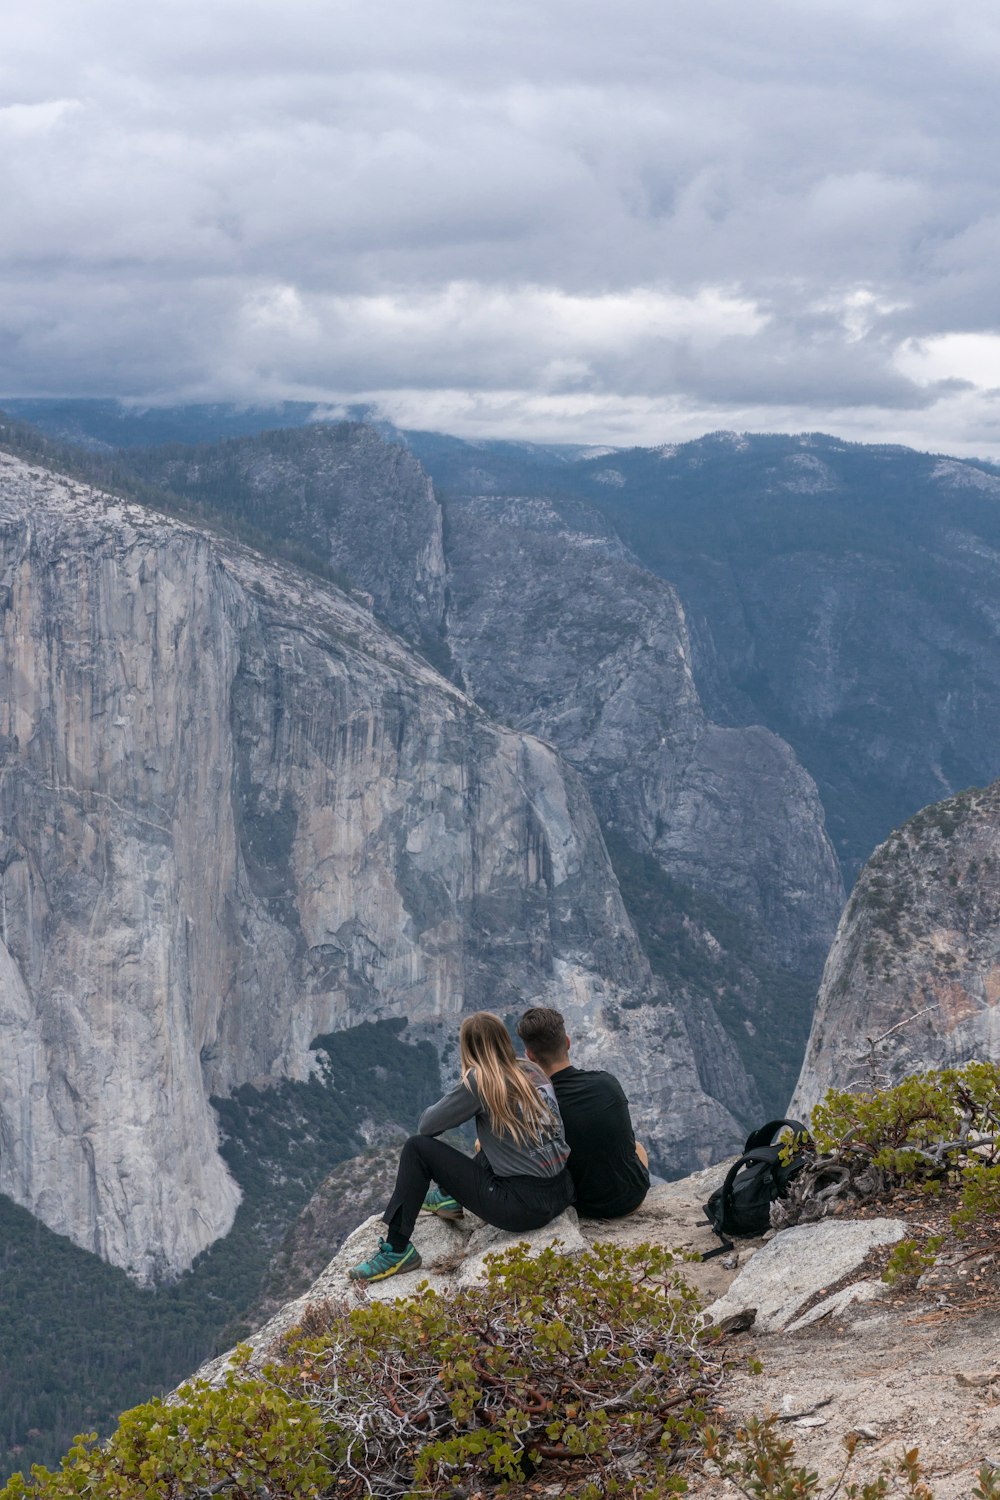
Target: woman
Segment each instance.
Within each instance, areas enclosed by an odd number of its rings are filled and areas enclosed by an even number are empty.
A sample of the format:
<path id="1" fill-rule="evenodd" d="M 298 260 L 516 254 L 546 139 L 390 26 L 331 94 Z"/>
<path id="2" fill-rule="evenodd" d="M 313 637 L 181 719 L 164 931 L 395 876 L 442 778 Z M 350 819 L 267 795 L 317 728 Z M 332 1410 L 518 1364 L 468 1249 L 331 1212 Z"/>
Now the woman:
<path id="1" fill-rule="evenodd" d="M 478 1012 L 463 1020 L 459 1035 L 462 1075 L 459 1085 L 421 1115 L 417 1135 L 409 1137 L 402 1150 L 394 1193 L 383 1217 L 388 1231 L 375 1254 L 349 1270 L 350 1278 L 368 1282 L 420 1267 L 422 1259 L 410 1239 L 420 1208 L 446 1218 L 459 1219 L 465 1207 L 498 1229 L 518 1232 L 543 1227 L 573 1202 L 573 1185 L 565 1164 L 569 1155 L 553 1087 L 537 1066 L 517 1059 L 505 1025 L 490 1012 Z M 434 1137 L 475 1117 L 481 1149 L 473 1160 Z"/>

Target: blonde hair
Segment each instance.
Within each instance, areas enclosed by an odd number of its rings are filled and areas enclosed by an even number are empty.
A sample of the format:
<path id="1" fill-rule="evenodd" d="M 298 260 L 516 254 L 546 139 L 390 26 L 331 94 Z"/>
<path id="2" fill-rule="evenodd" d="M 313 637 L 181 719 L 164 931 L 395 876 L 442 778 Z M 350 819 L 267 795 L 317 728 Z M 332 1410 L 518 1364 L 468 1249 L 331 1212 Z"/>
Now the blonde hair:
<path id="1" fill-rule="evenodd" d="M 533 1141 L 548 1141 L 560 1132 L 560 1122 L 525 1070 L 520 1066 L 506 1028 L 495 1014 L 483 1011 L 474 1013 L 463 1020 L 459 1034 L 460 1059 L 463 1081 L 467 1081 L 470 1071 L 475 1068 L 479 1095 L 485 1107 L 492 1129 L 498 1134 L 508 1134 L 523 1148 Z"/>

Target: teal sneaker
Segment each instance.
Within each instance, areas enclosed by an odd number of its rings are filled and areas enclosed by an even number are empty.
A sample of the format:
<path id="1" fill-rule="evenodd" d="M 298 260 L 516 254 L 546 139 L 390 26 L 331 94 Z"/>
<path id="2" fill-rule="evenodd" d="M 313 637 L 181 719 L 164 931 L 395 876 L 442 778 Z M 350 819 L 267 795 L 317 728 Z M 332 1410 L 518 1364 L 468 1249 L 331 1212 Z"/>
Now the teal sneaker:
<path id="1" fill-rule="evenodd" d="M 433 1214 L 441 1218 L 454 1221 L 460 1219 L 464 1216 L 464 1209 L 455 1198 L 445 1193 L 439 1188 L 434 1186 L 430 1190 L 422 1205 L 422 1211 Z"/>
<path id="2" fill-rule="evenodd" d="M 401 1252 L 393 1251 L 387 1240 L 380 1239 L 378 1251 L 368 1259 L 349 1269 L 348 1276 L 353 1280 L 368 1282 L 379 1281 L 400 1272 L 415 1270 L 422 1265 L 421 1257 L 411 1241 Z"/>

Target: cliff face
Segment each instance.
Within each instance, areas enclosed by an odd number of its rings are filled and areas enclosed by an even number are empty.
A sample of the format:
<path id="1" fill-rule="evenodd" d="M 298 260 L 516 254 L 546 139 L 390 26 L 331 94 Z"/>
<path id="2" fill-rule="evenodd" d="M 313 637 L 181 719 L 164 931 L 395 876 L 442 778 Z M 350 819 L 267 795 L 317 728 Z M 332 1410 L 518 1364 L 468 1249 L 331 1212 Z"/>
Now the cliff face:
<path id="1" fill-rule="evenodd" d="M 388 443 L 371 427 L 345 421 L 182 450 L 167 447 L 129 455 L 130 466 L 145 477 L 192 501 L 210 498 L 268 536 L 293 541 L 309 556 L 349 575 L 354 586 L 371 594 L 377 612 L 402 634 L 436 658 L 440 651 L 446 577 L 440 510 L 430 480 L 413 455 L 400 445 Z"/>
<path id="2" fill-rule="evenodd" d="M 447 637 L 468 689 L 492 714 L 551 741 L 584 776 L 602 819 L 674 877 L 712 894 L 755 926 L 762 952 L 774 963 L 819 974 L 843 901 L 843 888 L 815 786 L 784 742 L 762 727 L 725 728 L 708 721 L 695 686 L 685 617 L 674 587 L 643 568 L 591 506 L 545 498 L 481 497 L 449 505 L 446 548 L 450 570 Z"/>
<path id="3" fill-rule="evenodd" d="M 702 1090 L 684 1022 L 656 989 L 619 895 L 583 784 L 546 745 L 502 728 L 340 593 L 204 534 L 0 454 L 0 600 L 3 634 L 0 692 L 0 1189 L 72 1239 L 143 1278 L 179 1269 L 231 1224 L 238 1194 L 219 1157 L 210 1097 L 244 1081 L 306 1074 L 312 1037 L 364 1019 L 399 1013 L 449 1039 L 462 1007 L 510 1011 L 539 996 L 567 1011 L 580 1055 L 620 1069 L 657 1160 L 678 1169 L 705 1161 L 739 1134 L 725 1107 Z"/>
<path id="4" fill-rule="evenodd" d="M 862 872 L 842 920 L 826 966 L 807 1051 L 792 1110 L 810 1109 L 830 1086 L 842 1088 L 867 1078 L 868 1038 L 876 1040 L 898 1027 L 875 1051 L 876 1068 L 891 1083 L 914 1071 L 956 1065 L 973 1058 L 1000 1059 L 1000 788 L 1000 781 L 983 791 L 971 791 L 926 808 L 879 847 Z"/>

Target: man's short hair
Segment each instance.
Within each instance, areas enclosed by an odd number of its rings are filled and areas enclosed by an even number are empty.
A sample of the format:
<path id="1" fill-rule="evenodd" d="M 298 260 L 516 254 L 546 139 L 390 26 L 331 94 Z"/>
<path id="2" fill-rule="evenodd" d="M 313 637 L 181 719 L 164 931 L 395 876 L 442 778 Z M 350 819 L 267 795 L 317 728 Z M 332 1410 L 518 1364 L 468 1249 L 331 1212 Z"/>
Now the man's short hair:
<path id="1" fill-rule="evenodd" d="M 565 1054 L 567 1041 L 564 1017 L 559 1011 L 549 1007 L 530 1007 L 522 1016 L 517 1025 L 517 1033 L 524 1043 L 541 1063 L 549 1065 Z"/>

